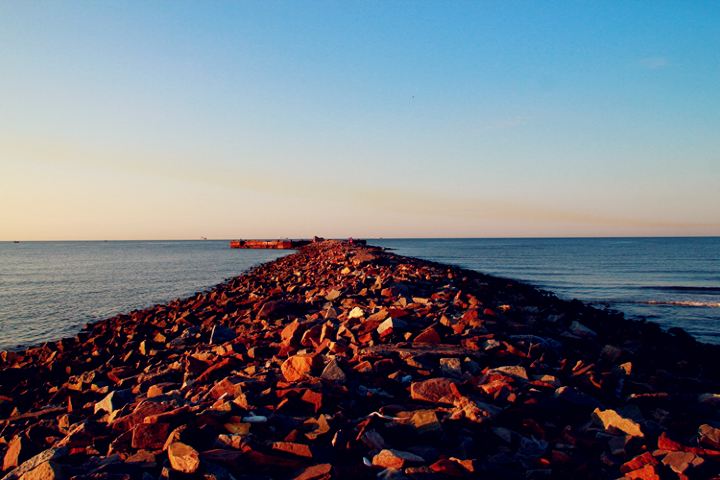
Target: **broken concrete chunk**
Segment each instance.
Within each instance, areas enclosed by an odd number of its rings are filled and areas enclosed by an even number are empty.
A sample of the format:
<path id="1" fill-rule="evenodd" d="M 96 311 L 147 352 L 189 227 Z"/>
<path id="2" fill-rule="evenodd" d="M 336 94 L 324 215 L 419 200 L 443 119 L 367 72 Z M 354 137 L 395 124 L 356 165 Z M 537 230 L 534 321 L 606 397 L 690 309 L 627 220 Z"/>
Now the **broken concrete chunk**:
<path id="1" fill-rule="evenodd" d="M 634 437 L 643 437 L 644 435 L 638 423 L 628 418 L 625 418 L 620 415 L 614 410 L 610 409 L 606 410 L 595 408 L 593 415 L 596 420 L 602 425 L 605 430 L 618 430 Z"/>
<path id="2" fill-rule="evenodd" d="M 431 403 L 440 403 L 451 404 L 459 398 L 456 388 L 456 384 L 451 380 L 447 378 L 440 377 L 418 382 L 413 382 L 410 387 L 411 399 Z"/>

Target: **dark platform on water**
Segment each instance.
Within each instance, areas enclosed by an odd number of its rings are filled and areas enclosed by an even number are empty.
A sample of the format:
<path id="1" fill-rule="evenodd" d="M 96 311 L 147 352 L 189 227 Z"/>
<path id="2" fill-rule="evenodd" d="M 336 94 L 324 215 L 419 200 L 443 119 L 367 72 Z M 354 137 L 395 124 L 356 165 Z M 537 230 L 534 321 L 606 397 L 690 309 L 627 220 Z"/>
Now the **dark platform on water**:
<path id="1" fill-rule="evenodd" d="M 275 240 L 230 240 L 230 248 L 245 249 L 296 249 L 306 245 L 324 240 L 319 237 L 315 237 L 310 240 L 306 239 L 294 240 L 289 239 Z M 366 245 L 366 240 L 353 240 L 350 242 L 361 245 Z"/>

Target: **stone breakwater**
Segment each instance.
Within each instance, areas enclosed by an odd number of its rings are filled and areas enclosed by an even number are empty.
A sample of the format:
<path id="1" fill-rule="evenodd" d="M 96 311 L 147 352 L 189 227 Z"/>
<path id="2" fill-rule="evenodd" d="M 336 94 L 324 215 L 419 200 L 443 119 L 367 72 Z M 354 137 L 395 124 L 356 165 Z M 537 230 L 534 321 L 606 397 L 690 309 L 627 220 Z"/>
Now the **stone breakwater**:
<path id="1" fill-rule="evenodd" d="M 19 352 L 0 354 L 0 456 L 5 479 L 213 479 L 516 478 L 720 478 L 720 370 L 717 347 L 698 343 L 681 331 L 662 332 L 655 324 L 636 322 L 574 302 L 567 302 L 520 283 L 346 243 L 329 241 L 306 246 L 297 253 L 259 267 L 208 292 L 89 325 L 78 336 Z"/>

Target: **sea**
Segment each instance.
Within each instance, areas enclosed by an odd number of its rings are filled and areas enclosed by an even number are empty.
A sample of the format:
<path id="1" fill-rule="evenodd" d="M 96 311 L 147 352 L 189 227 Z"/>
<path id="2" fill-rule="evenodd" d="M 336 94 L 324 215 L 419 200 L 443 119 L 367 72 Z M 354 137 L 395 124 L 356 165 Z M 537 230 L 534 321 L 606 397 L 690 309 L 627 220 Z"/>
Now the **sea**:
<path id="1" fill-rule="evenodd" d="M 567 299 L 578 299 L 599 307 L 621 311 L 629 318 L 642 318 L 659 323 L 664 328 L 681 327 L 703 342 L 720 344 L 720 237 L 664 238 L 461 239 L 372 239 L 367 243 L 392 249 L 396 253 L 456 265 L 494 275 L 523 281 Z M 87 323 L 190 295 L 208 289 L 261 263 L 273 260 L 292 252 L 272 250 L 231 250 L 226 240 L 199 240 L 195 241 L 0 242 L 0 349 L 16 349 L 74 335 Z"/>

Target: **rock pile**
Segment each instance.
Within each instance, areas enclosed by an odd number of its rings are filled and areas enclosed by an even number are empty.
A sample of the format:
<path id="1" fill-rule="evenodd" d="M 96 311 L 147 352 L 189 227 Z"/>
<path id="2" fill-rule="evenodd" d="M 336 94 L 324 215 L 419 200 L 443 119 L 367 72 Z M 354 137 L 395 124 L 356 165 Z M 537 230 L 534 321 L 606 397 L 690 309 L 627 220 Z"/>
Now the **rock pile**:
<path id="1" fill-rule="evenodd" d="M 697 343 L 680 329 L 664 333 L 656 325 L 625 320 L 621 315 L 558 299 L 521 283 L 400 256 L 369 247 L 330 241 L 305 246 L 297 253 L 263 265 L 208 292 L 92 324 L 74 338 L 0 356 L 0 453 L 5 479 L 293 479 L 590 478 L 720 478 L 720 372 L 717 347 Z"/>

